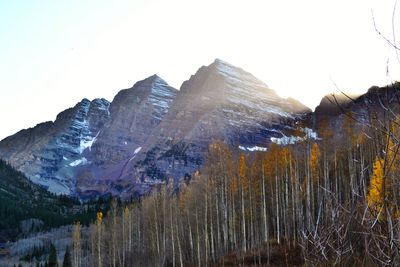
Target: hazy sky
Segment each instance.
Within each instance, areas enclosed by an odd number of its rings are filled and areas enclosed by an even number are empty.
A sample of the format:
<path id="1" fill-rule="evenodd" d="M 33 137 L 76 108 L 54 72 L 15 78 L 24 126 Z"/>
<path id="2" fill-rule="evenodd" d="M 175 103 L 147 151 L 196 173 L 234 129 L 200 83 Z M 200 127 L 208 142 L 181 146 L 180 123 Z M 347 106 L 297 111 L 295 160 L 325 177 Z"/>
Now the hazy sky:
<path id="1" fill-rule="evenodd" d="M 314 108 L 323 95 L 336 90 L 334 84 L 347 92 L 362 92 L 373 85 L 383 85 L 400 78 L 399 64 L 393 51 L 374 30 L 371 10 L 373 11 L 378 28 L 392 39 L 392 16 L 394 0 L 305 0 L 299 1 L 255 0 L 237 1 L 231 0 L 169 1 L 143 0 L 72 0 L 46 1 L 20 0 L 16 1 L 0 0 L 0 139 L 21 129 L 33 126 L 40 122 L 54 119 L 59 112 L 86 97 L 90 99 L 101 97 L 111 100 L 120 89 L 131 87 L 135 82 L 156 73 L 176 88 L 202 65 L 208 65 L 216 58 L 221 58 L 252 73 L 284 97 L 291 96 Z M 400 12 L 396 12 L 395 24 L 400 24 Z M 385 69 L 389 60 L 389 77 Z"/>

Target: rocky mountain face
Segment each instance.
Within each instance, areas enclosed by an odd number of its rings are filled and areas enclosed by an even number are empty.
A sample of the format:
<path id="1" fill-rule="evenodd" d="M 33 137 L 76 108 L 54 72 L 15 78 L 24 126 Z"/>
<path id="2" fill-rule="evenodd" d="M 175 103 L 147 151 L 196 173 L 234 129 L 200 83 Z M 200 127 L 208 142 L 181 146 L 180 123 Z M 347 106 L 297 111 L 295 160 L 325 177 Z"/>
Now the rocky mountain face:
<path id="1" fill-rule="evenodd" d="M 134 193 L 141 194 L 154 185 L 171 179 L 177 183 L 186 177 L 190 177 L 204 162 L 204 154 L 212 141 L 223 140 L 235 146 L 251 150 L 264 149 L 272 139 L 282 137 L 284 129 L 290 127 L 310 110 L 296 100 L 280 98 L 272 89 L 249 73 L 241 69 L 220 60 L 215 60 L 211 65 L 202 67 L 188 81 L 184 82 L 179 91 L 171 87 L 162 79 L 155 75 L 136 83 L 132 88 L 120 91 L 110 103 L 103 99 L 83 100 L 74 107 L 60 113 L 55 121 L 40 124 L 33 128 L 21 131 L 5 139 L 0 142 L 0 157 L 6 160 L 17 169 L 23 172 L 34 182 L 46 186 L 52 192 L 67 194 L 74 194 L 84 197 L 107 193 L 128 197 Z"/>
<path id="2" fill-rule="evenodd" d="M 99 192 L 110 192 L 114 194 L 120 194 L 123 192 L 131 192 L 134 185 L 134 177 L 129 177 L 123 181 L 121 179 L 122 174 L 127 164 L 133 160 L 135 156 L 139 153 L 143 144 L 147 142 L 153 132 L 163 119 L 167 113 L 178 92 L 176 89 L 170 86 L 158 76 L 154 75 L 142 81 L 137 82 L 132 88 L 120 91 L 111 103 L 109 108 L 110 114 L 110 118 L 107 123 L 99 133 L 95 143 L 93 145 L 91 151 L 86 151 L 85 156 L 88 160 L 88 164 L 80 166 L 76 169 L 76 174 L 78 178 L 77 185 L 77 193 L 82 196 L 86 196 L 95 195 Z"/>
<path id="3" fill-rule="evenodd" d="M 329 123 L 332 128 L 340 127 L 345 118 L 351 116 L 351 121 L 355 126 L 370 125 L 371 120 L 382 119 L 386 111 L 386 114 L 394 115 L 399 113 L 400 101 L 400 83 L 396 83 L 383 87 L 373 86 L 364 94 L 356 96 L 357 95 L 328 95 L 324 97 L 316 108 L 312 116 L 314 119 L 314 127 L 318 127 L 323 121 Z"/>
<path id="4" fill-rule="evenodd" d="M 270 141 L 271 137 L 282 137 L 282 129 L 292 125 L 296 119 L 310 110 L 295 100 L 281 98 L 265 84 L 249 73 L 220 60 L 217 60 L 210 65 L 201 67 L 188 81 L 184 82 L 169 112 L 142 148 L 141 153 L 132 160 L 125 169 L 121 177 L 126 180 L 133 176 L 137 179 L 136 183 L 140 188 L 156 181 L 169 179 L 173 177 L 178 182 L 186 177 L 190 177 L 193 172 L 198 169 L 204 161 L 204 154 L 212 141 L 222 140 L 237 147 L 260 148 L 266 147 Z"/>
<path id="5" fill-rule="evenodd" d="M 40 124 L 33 128 L 23 130 L 5 139 L 0 142 L 0 157 L 6 160 L 13 166 L 20 171 L 26 174 L 33 182 L 43 185 L 53 192 L 61 194 L 72 194 L 75 190 L 76 177 L 73 170 L 75 166 L 85 163 L 86 159 L 82 155 L 86 148 L 90 150 L 91 146 L 96 139 L 97 134 L 109 118 L 109 102 L 104 99 L 96 99 L 92 101 L 84 99 L 74 107 L 66 110 L 59 114 L 54 122 L 48 122 Z"/>

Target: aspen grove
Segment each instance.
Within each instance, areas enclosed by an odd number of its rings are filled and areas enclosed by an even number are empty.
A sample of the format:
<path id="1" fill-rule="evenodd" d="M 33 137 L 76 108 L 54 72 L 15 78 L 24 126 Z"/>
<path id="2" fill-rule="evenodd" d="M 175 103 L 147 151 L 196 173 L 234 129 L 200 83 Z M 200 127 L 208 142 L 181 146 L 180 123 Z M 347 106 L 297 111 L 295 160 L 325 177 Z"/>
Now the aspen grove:
<path id="1" fill-rule="evenodd" d="M 318 140 L 307 140 L 287 146 L 270 145 L 267 152 L 245 153 L 222 142 L 214 142 L 209 148 L 205 166 L 193 176 L 190 182 L 183 182 L 178 189 L 171 182 L 155 188 L 140 200 L 130 204 L 118 204 L 115 200 L 106 218 L 99 214 L 95 223 L 90 228 L 90 235 L 85 239 L 79 235 L 80 225 L 76 225 L 74 233 L 73 260 L 75 266 L 214 266 L 324 265 L 355 266 L 394 265 L 399 259 L 400 218 L 399 214 L 400 194 L 400 159 L 398 155 L 400 135 L 398 116 L 371 116 L 368 124 L 355 123 L 354 114 L 348 113 L 342 119 L 340 132 L 334 132 L 326 120 L 320 121 L 318 129 Z"/>

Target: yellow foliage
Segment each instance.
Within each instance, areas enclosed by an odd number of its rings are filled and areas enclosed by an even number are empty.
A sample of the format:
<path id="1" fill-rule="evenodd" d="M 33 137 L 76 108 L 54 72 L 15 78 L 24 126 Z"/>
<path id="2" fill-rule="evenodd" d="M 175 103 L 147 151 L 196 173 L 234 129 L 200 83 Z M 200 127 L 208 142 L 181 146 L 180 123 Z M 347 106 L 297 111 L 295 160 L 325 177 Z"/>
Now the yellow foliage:
<path id="1" fill-rule="evenodd" d="M 370 182 L 367 198 L 368 205 L 373 212 L 378 213 L 382 207 L 383 205 L 384 198 L 383 191 L 384 175 L 383 171 L 384 161 L 381 159 L 377 158 L 373 165 L 373 173 Z"/>
<path id="2" fill-rule="evenodd" d="M 245 155 L 243 154 L 240 155 L 239 166 L 239 175 L 241 179 L 245 179 L 244 178 L 246 175 L 246 168 Z"/>
<path id="3" fill-rule="evenodd" d="M 318 146 L 317 143 L 314 143 L 312 147 L 311 154 L 311 171 L 312 177 L 314 181 L 318 179 L 318 163 L 320 156 L 320 151 Z"/>
<path id="4" fill-rule="evenodd" d="M 129 208 L 126 206 L 124 210 L 125 217 L 126 216 L 130 215 L 129 214 Z"/>
<path id="5" fill-rule="evenodd" d="M 103 214 L 100 210 L 100 212 L 97 212 L 97 223 L 101 223 L 103 219 Z"/>
<path id="6" fill-rule="evenodd" d="M 79 221 L 77 221 L 74 223 L 73 232 L 73 236 L 74 246 L 76 246 L 76 243 L 79 243 L 81 238 L 80 237 L 81 226 Z"/>
<path id="7" fill-rule="evenodd" d="M 241 186 L 242 190 L 247 191 L 249 188 L 249 181 L 247 175 L 247 170 L 246 159 L 244 154 L 242 154 L 240 155 L 239 164 L 239 178 L 240 188 Z"/>

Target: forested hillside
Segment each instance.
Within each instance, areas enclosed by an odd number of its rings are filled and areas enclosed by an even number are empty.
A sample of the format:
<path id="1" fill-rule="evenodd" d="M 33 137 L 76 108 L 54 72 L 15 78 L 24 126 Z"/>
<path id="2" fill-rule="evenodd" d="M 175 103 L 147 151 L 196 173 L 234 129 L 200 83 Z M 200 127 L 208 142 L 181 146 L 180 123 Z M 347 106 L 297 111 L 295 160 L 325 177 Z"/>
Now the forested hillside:
<path id="1" fill-rule="evenodd" d="M 17 171 L 5 162 L 0 159 L 0 243 L 15 238 L 18 234 L 47 229 L 62 225 L 70 224 L 75 221 L 79 220 L 86 224 L 93 220 L 96 212 L 100 207 L 94 203 L 90 203 L 84 207 L 76 200 L 72 198 L 63 196 L 57 196 L 49 192 L 45 189 L 31 182 L 21 173 Z"/>
<path id="2" fill-rule="evenodd" d="M 245 153 L 222 142 L 216 142 L 209 146 L 206 165 L 194 177 L 190 183 L 182 185 L 179 192 L 174 191 L 171 185 L 159 186 L 141 201 L 131 205 L 119 206 L 115 203 L 106 219 L 99 213 L 95 224 L 91 225 L 91 237 L 87 240 L 74 237 L 75 266 L 266 266 L 301 266 L 305 264 L 313 266 L 382 266 L 399 264 L 400 213 L 399 209 L 400 199 L 400 159 L 399 154 L 400 126 L 398 84 L 391 87 L 370 90 L 367 95 L 350 102 L 351 109 L 333 118 L 325 118 L 317 121 L 318 140 L 307 140 L 287 146 L 270 145 L 267 152 Z"/>

